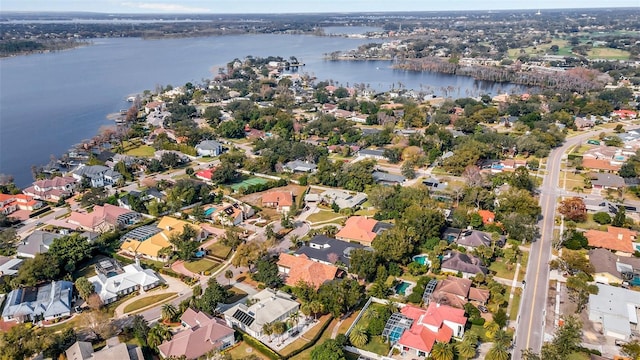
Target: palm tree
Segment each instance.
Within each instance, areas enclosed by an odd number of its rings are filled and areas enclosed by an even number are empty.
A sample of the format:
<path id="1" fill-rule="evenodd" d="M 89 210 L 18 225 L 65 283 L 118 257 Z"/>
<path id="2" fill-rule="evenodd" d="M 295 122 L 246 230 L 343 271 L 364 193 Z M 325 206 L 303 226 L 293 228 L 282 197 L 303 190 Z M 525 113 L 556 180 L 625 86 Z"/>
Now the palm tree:
<path id="1" fill-rule="evenodd" d="M 286 332 L 287 328 L 286 329 L 286 324 L 283 322 L 277 322 L 273 324 L 273 331 L 279 338 L 280 340 L 280 336 Z"/>
<path id="2" fill-rule="evenodd" d="M 309 305 L 311 311 L 314 315 L 314 320 L 318 321 L 317 320 L 317 314 L 323 311 L 324 309 L 324 304 L 316 300 L 313 300 Z"/>
<path id="3" fill-rule="evenodd" d="M 498 324 L 492 321 L 484 324 L 484 326 L 483 326 L 486 331 L 486 336 L 491 339 L 493 339 L 494 335 L 500 328 Z"/>
<path id="4" fill-rule="evenodd" d="M 303 314 L 308 318 L 311 314 L 312 312 L 310 307 L 310 303 L 303 303 L 300 307 L 300 312 Z"/>
<path id="5" fill-rule="evenodd" d="M 165 341 L 172 339 L 172 334 L 169 329 L 169 328 L 161 324 L 157 324 L 150 329 L 147 337 L 147 341 L 148 345 L 152 348 L 156 348 Z"/>
<path id="6" fill-rule="evenodd" d="M 493 345 L 487 353 L 486 355 L 486 359 L 489 360 L 508 360 L 510 355 L 506 344 L 499 342 L 494 342 Z"/>
<path id="7" fill-rule="evenodd" d="M 370 320 L 379 318 L 380 314 L 377 308 L 369 307 L 365 312 L 364 316 L 365 316 L 366 319 Z"/>
<path id="8" fill-rule="evenodd" d="M 262 332 L 269 337 L 269 342 L 271 342 L 271 336 L 273 333 L 274 328 L 273 323 L 264 323 L 262 327 Z"/>
<path id="9" fill-rule="evenodd" d="M 440 342 L 436 342 L 433 347 L 430 354 L 430 358 L 434 360 L 454 360 L 454 354 L 453 345 L 449 343 Z"/>
<path id="10" fill-rule="evenodd" d="M 465 359 L 469 359 L 475 356 L 476 354 L 476 347 L 477 341 L 475 342 L 468 341 L 468 340 L 463 338 L 463 341 L 459 342 L 455 344 L 455 348 L 457 352 L 459 357 Z"/>
<path id="11" fill-rule="evenodd" d="M 173 321 L 178 313 L 178 311 L 176 307 L 171 303 L 164 303 L 166 304 L 162 305 L 161 312 L 161 316 L 163 321 L 165 322 L 169 322 Z"/>
<path id="12" fill-rule="evenodd" d="M 356 347 L 360 348 L 368 343 L 368 335 L 366 330 L 363 326 L 359 324 L 352 329 L 349 335 L 349 341 Z"/>
<path id="13" fill-rule="evenodd" d="M 289 315 L 289 319 L 293 325 L 293 326 L 297 326 L 300 318 L 300 314 L 297 310 Z"/>
<path id="14" fill-rule="evenodd" d="M 494 332 L 492 337 L 490 338 L 495 342 L 499 342 L 508 346 L 510 345 L 511 341 L 511 337 L 505 330 L 501 329 L 500 329 L 495 332 Z"/>
<path id="15" fill-rule="evenodd" d="M 226 270 L 224 275 L 227 280 L 228 278 L 229 282 L 229 286 L 230 286 L 230 282 L 233 277 L 234 274 L 232 270 L 231 269 L 227 269 L 229 270 Z"/>

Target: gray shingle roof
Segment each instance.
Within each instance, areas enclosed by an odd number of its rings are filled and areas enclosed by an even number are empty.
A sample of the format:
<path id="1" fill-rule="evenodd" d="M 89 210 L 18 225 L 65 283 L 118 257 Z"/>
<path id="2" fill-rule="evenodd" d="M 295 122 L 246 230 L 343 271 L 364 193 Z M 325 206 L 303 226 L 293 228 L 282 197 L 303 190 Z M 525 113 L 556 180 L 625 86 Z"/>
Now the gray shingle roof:
<path id="1" fill-rule="evenodd" d="M 405 176 L 393 174 L 378 171 L 374 171 L 372 174 L 373 177 L 376 182 L 398 183 L 402 183 L 407 180 Z"/>
<path id="2" fill-rule="evenodd" d="M 308 246 L 306 245 L 297 250 L 295 254 L 299 255 L 303 254 L 309 257 L 310 259 L 328 263 L 334 263 L 329 259 L 335 254 L 338 260 L 343 263 L 348 267 L 350 263 L 349 257 L 350 257 L 349 253 L 356 249 L 364 249 L 365 247 L 360 244 L 347 242 L 339 240 L 322 235 L 317 235 L 311 239 Z"/>

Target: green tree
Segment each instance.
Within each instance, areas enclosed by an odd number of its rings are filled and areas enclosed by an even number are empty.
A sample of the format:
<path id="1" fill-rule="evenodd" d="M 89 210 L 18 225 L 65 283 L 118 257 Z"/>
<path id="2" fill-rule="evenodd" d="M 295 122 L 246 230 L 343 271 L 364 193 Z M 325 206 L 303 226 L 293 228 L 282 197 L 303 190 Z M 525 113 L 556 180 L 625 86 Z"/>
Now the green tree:
<path id="1" fill-rule="evenodd" d="M 508 320 L 507 315 L 503 308 L 499 308 L 493 315 L 493 321 L 498 324 L 500 328 L 504 328 L 506 326 L 507 320 Z"/>
<path id="2" fill-rule="evenodd" d="M 195 254 L 200 244 L 196 240 L 197 236 L 197 232 L 195 228 L 187 224 L 184 227 L 182 233 L 177 233 L 171 234 L 169 238 L 169 242 L 174 246 L 175 252 L 178 258 L 182 260 L 190 260 Z"/>
<path id="3" fill-rule="evenodd" d="M 434 360 L 454 360 L 454 349 L 452 344 L 438 341 L 434 344 L 430 354 L 430 358 Z"/>
<path id="4" fill-rule="evenodd" d="M 603 225 L 608 224 L 612 222 L 612 219 L 610 215 L 606 212 L 598 212 L 593 215 L 593 220 L 599 224 Z"/>
<path id="5" fill-rule="evenodd" d="M 196 307 L 200 310 L 211 315 L 216 314 L 218 305 L 219 303 L 223 303 L 229 299 L 230 295 L 228 291 L 216 281 L 215 277 L 211 277 L 208 281 L 208 286 L 205 290 L 201 298 L 196 301 Z"/>
<path id="6" fill-rule="evenodd" d="M 270 322 L 271 323 L 267 323 L 263 324 L 262 329 L 263 334 L 267 335 L 269 339 L 269 342 L 271 342 L 271 336 L 273 333 L 274 328 L 274 324 Z"/>
<path id="7" fill-rule="evenodd" d="M 41 282 L 53 280 L 59 278 L 60 268 L 58 259 L 48 253 L 37 254 L 33 259 L 26 259 L 23 263 L 16 277 L 12 281 L 12 285 L 15 289 L 20 286 L 34 286 Z"/>
<path id="8" fill-rule="evenodd" d="M 17 235 L 17 231 L 12 228 L 0 230 L 0 255 L 5 256 L 9 256 L 13 255 L 16 251 L 16 244 L 19 239 Z"/>
<path id="9" fill-rule="evenodd" d="M 580 272 L 575 275 L 568 278 L 566 284 L 568 290 L 570 298 L 576 303 L 576 313 L 580 313 L 584 308 L 588 302 L 589 298 L 589 295 L 598 293 L 598 288 L 596 285 L 590 284 L 591 279 L 589 275 L 583 272 Z"/>
<path id="10" fill-rule="evenodd" d="M 161 310 L 161 316 L 163 321 L 166 322 L 173 322 L 178 314 L 178 309 L 171 303 L 166 303 L 162 305 Z"/>
<path id="11" fill-rule="evenodd" d="M 355 347 L 360 348 L 367 344 L 368 340 L 368 335 L 365 327 L 361 325 L 356 325 L 351 331 L 349 335 L 349 340 Z"/>
<path id="12" fill-rule="evenodd" d="M 56 258 L 59 264 L 63 265 L 63 269 L 67 272 L 70 273 L 74 271 L 77 264 L 89 258 L 93 249 L 93 245 L 86 238 L 76 233 L 74 234 L 65 236 L 55 239 L 50 246 L 48 253 L 51 257 Z"/>
<path id="13" fill-rule="evenodd" d="M 622 345 L 621 348 L 622 352 L 628 356 L 633 360 L 637 360 L 640 359 L 640 341 L 638 340 L 633 340 L 629 342 Z"/>
<path id="14" fill-rule="evenodd" d="M 367 281 L 372 281 L 376 274 L 377 260 L 375 252 L 362 249 L 357 249 L 352 251 L 350 255 L 350 272 L 357 274 L 361 278 Z"/>
<path id="15" fill-rule="evenodd" d="M 231 279 L 233 278 L 234 274 L 232 270 L 231 269 L 227 269 L 229 270 L 226 270 L 224 275 L 227 280 L 228 278 L 229 282 L 229 287 L 230 285 Z"/>
<path id="16" fill-rule="evenodd" d="M 613 219 L 611 223 L 613 225 L 611 226 L 620 227 L 624 226 L 626 219 L 625 208 L 624 206 L 620 206 L 619 205 L 618 210 Z"/>
<path id="17" fill-rule="evenodd" d="M 455 344 L 455 349 L 459 357 L 463 359 L 468 359 L 473 358 L 476 354 L 476 350 L 478 339 L 471 331 L 467 331 L 463 337 L 462 341 Z"/>
<path id="18" fill-rule="evenodd" d="M 507 345 L 503 343 L 499 342 L 494 342 L 492 346 L 489 350 L 486 355 L 486 359 L 489 360 L 508 360 L 510 356 L 509 350 Z"/>
<path id="19" fill-rule="evenodd" d="M 350 279 L 344 279 L 342 280 L 335 280 L 321 285 L 318 291 L 318 298 L 325 307 L 334 317 L 337 317 L 348 312 L 356 305 L 360 302 L 364 293 L 363 288 L 356 280 Z"/>
<path id="20" fill-rule="evenodd" d="M 88 281 L 86 277 L 83 276 L 78 278 L 75 282 L 75 286 L 77 290 L 79 295 L 83 300 L 87 301 L 90 296 L 94 293 L 95 293 L 95 289 L 94 285 L 90 282 Z"/>
<path id="21" fill-rule="evenodd" d="M 345 360 L 344 352 L 341 345 L 334 339 L 326 339 L 325 342 L 317 346 L 315 346 L 311 352 L 311 358 L 315 360 Z"/>
<path id="22" fill-rule="evenodd" d="M 172 334 L 169 328 L 164 325 L 160 324 L 155 324 L 149 331 L 147 339 L 147 342 L 150 347 L 157 350 L 157 347 L 164 342 L 171 340 Z"/>
<path id="23" fill-rule="evenodd" d="M 251 275 L 253 279 L 262 283 L 269 287 L 278 287 L 282 285 L 283 281 L 279 274 L 278 267 L 275 261 L 271 259 L 259 259 L 256 266 L 257 271 Z"/>

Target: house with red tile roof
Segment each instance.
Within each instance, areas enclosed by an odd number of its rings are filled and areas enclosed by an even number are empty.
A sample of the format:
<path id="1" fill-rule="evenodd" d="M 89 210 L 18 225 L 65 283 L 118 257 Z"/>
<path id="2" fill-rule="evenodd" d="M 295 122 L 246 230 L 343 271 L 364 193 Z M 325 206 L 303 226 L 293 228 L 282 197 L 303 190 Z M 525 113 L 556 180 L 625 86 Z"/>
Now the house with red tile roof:
<path id="1" fill-rule="evenodd" d="M 425 357 L 429 355 L 436 341 L 446 343 L 450 342 L 452 337 L 461 338 L 464 334 L 467 319 L 464 315 L 464 310 L 455 308 L 445 305 L 440 305 L 435 303 L 431 303 L 426 310 L 412 305 L 406 305 L 401 310 L 399 314 L 412 324 L 410 327 L 404 331 L 393 347 L 399 350 L 403 356 L 409 357 L 414 356 Z"/>
<path id="2" fill-rule="evenodd" d="M 637 236 L 636 232 L 628 229 L 611 226 L 608 226 L 606 232 L 592 229 L 585 232 L 584 235 L 588 241 L 588 245 L 592 247 L 608 249 L 609 250 L 626 254 L 632 254 L 635 250 L 632 243 L 636 241 Z"/>
<path id="3" fill-rule="evenodd" d="M 275 208 L 278 212 L 287 214 L 290 211 L 293 204 L 293 195 L 291 191 L 271 191 L 262 195 L 261 201 L 263 206 L 269 208 Z"/>
<path id="4" fill-rule="evenodd" d="M 609 159 L 601 159 L 587 158 L 583 158 L 582 162 L 582 166 L 585 168 L 595 170 L 601 170 L 609 172 L 619 171 L 622 165 L 615 163 Z"/>
<path id="5" fill-rule="evenodd" d="M 170 341 L 167 341 L 158 346 L 159 353 L 164 358 L 174 357 L 177 358 L 184 356 L 188 359 L 197 359 L 211 351 L 227 349 L 235 343 L 233 328 L 229 327 L 224 320 L 212 317 L 202 312 L 196 312 L 189 307 L 181 317 L 181 321 L 185 329 L 175 334 Z"/>
<path id="6" fill-rule="evenodd" d="M 26 195 L 31 196 L 37 199 L 48 201 L 58 201 L 62 198 L 72 195 L 76 184 L 76 179 L 70 176 L 65 177 L 55 177 L 52 179 L 46 179 L 33 182 L 31 186 L 24 189 L 23 192 Z"/>
<path id="7" fill-rule="evenodd" d="M 297 256 L 284 253 L 281 253 L 277 263 L 279 272 L 284 275 L 286 284 L 290 286 L 295 286 L 301 281 L 305 282 L 313 287 L 317 289 L 324 283 L 335 279 L 339 274 L 339 268 L 335 266 L 314 261 L 310 259 L 304 254 Z"/>
<path id="8" fill-rule="evenodd" d="M 495 219 L 495 213 L 489 210 L 479 210 L 478 213 L 482 218 L 482 221 L 484 225 L 490 224 L 494 223 Z"/>
<path id="9" fill-rule="evenodd" d="M 13 195 L 9 194 L 0 194 L 0 213 L 7 215 L 19 210 L 25 210 L 32 211 L 38 209 L 42 206 L 42 201 L 36 200 L 32 197 L 24 194 L 17 194 Z"/>
<path id="10" fill-rule="evenodd" d="M 109 204 L 105 204 L 104 206 L 95 205 L 92 212 L 72 212 L 66 221 L 68 224 L 75 225 L 85 230 L 97 232 L 103 232 L 110 231 L 117 228 L 132 224 L 140 218 L 140 214 L 130 210 Z"/>
<path id="11" fill-rule="evenodd" d="M 612 112 L 612 116 L 617 116 L 623 119 L 635 119 L 637 116 L 637 112 L 632 110 L 616 110 Z"/>
<path id="12" fill-rule="evenodd" d="M 370 246 L 372 242 L 378 234 L 392 226 L 390 224 L 381 222 L 364 216 L 351 216 L 346 222 L 343 228 L 337 233 L 335 237 L 340 240 L 347 241 L 355 241 L 367 246 Z"/>
<path id="13" fill-rule="evenodd" d="M 216 170 L 215 168 L 211 169 L 207 169 L 201 170 L 195 173 L 196 178 L 206 181 L 211 181 L 212 177 Z"/>

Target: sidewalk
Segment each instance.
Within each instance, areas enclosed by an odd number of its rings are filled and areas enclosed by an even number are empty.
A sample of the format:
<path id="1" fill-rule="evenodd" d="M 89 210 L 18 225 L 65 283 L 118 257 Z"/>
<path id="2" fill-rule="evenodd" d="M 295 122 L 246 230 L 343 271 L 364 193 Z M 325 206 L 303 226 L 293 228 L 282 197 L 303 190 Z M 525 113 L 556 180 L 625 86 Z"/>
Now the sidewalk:
<path id="1" fill-rule="evenodd" d="M 511 284 L 511 288 L 509 296 L 508 305 L 506 311 L 507 316 L 509 317 L 510 312 L 511 308 L 513 305 L 513 301 L 515 293 L 515 291 L 518 281 L 518 277 L 520 270 L 521 265 L 520 262 L 518 262 L 515 270 L 514 277 Z"/>

